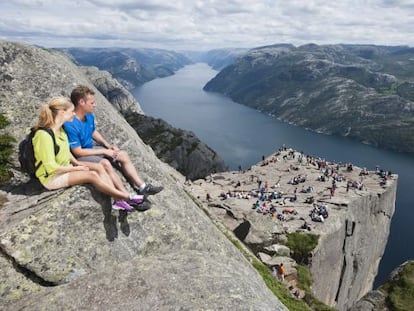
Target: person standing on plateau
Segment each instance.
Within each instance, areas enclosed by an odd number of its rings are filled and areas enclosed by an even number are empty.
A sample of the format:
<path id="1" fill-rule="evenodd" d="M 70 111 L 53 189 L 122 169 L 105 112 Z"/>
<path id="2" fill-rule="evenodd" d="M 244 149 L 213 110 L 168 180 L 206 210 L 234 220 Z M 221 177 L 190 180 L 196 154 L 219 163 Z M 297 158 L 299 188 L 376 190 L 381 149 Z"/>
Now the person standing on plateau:
<path id="1" fill-rule="evenodd" d="M 72 90 L 71 95 L 71 100 L 75 107 L 75 116 L 72 121 L 65 122 L 63 126 L 68 136 L 71 152 L 80 161 L 98 163 L 102 164 L 116 187 L 121 190 L 126 191 L 124 186 L 120 178 L 114 170 L 113 165 L 119 164 L 125 177 L 130 181 L 134 188 L 139 194 L 147 196 L 155 194 L 163 190 L 163 186 L 155 186 L 149 183 L 145 183 L 139 176 L 127 152 L 107 142 L 95 127 L 95 120 L 93 112 L 96 105 L 95 100 L 95 92 L 87 86 L 79 85 Z"/>

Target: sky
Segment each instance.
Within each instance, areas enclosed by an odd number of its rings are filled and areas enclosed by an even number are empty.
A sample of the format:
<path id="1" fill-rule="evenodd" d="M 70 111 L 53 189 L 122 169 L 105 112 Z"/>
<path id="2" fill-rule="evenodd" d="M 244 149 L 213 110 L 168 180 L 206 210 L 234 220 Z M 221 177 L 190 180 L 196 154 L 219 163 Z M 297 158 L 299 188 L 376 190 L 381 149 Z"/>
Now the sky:
<path id="1" fill-rule="evenodd" d="M 321 44 L 356 44 L 401 45 L 414 46 L 414 0 L 236 0 L 84 0 L 5 0 L 0 2 L 0 40 L 17 41 L 48 47 L 112 47 L 157 48 L 172 50 L 208 50 L 220 48 L 249 48 L 280 43 L 289 43 L 297 46 L 310 43 Z"/>

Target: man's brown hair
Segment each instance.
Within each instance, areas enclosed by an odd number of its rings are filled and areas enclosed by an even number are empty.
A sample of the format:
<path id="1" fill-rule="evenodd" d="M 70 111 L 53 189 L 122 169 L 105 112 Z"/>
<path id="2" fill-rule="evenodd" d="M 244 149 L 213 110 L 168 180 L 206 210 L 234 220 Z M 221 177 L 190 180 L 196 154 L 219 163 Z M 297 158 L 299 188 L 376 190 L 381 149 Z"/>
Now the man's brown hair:
<path id="1" fill-rule="evenodd" d="M 88 87 L 84 85 L 78 85 L 72 90 L 71 95 L 70 97 L 72 102 L 75 106 L 76 107 L 81 99 L 87 100 L 86 99 L 87 95 L 95 95 L 95 92 L 91 89 Z"/>

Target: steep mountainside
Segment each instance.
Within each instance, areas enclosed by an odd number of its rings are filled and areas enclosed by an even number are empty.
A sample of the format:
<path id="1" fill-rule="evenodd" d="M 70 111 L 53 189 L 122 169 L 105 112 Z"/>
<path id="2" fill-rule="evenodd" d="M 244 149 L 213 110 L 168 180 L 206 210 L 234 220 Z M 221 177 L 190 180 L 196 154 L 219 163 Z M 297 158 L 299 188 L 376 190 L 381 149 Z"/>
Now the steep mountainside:
<path id="1" fill-rule="evenodd" d="M 108 72 L 99 70 L 95 67 L 80 67 L 82 71 L 94 85 L 107 99 L 125 118 L 143 140 L 144 142 L 152 147 L 158 158 L 169 164 L 189 179 L 194 179 L 203 178 L 209 174 L 226 170 L 224 162 L 220 156 L 199 139 L 193 132 L 175 128 L 163 120 L 145 116 L 139 104 L 131 94 L 115 79 Z"/>
<path id="2" fill-rule="evenodd" d="M 404 47 L 395 47 L 340 45 L 321 46 L 310 44 L 296 48 L 288 45 L 278 45 L 254 49 L 234 63 L 223 70 L 205 86 L 205 90 L 223 93 L 238 102 L 268 113 L 280 119 L 323 133 L 348 136 L 377 146 L 405 152 L 414 152 L 414 102 L 414 50 Z"/>
<path id="3" fill-rule="evenodd" d="M 32 186 L 17 168 L 17 154 L 11 160 L 16 166 L 12 183 L 0 189 L 0 310 L 48 310 L 53 309 L 76 310 L 86 309 L 99 310 L 219 310 L 287 310 L 264 284 L 263 280 L 252 266 L 199 208 L 183 188 L 184 177 L 172 168 L 158 159 L 151 148 L 144 143 L 116 109 L 106 99 L 77 66 L 59 52 L 20 44 L 0 41 L 0 111 L 12 123 L 6 129 L 18 142 L 24 137 L 26 129 L 35 123 L 39 107 L 52 96 L 69 94 L 74 85 L 85 84 L 95 89 L 98 104 L 96 108 L 97 127 L 109 140 L 127 151 L 142 178 L 166 187 L 161 193 L 150 198 L 152 208 L 144 212 L 119 213 L 111 210 L 111 199 L 86 186 L 78 186 L 60 190 L 35 193 Z"/>
<path id="4" fill-rule="evenodd" d="M 159 158 L 170 165 L 191 180 L 203 178 L 212 173 L 222 172 L 226 170 L 224 162 L 219 155 L 205 144 L 199 140 L 193 132 L 175 128 L 170 125 L 161 119 L 157 119 L 149 116 L 134 114 L 125 115 L 126 119 L 143 140 L 144 142 L 152 147 Z"/>
<path id="5" fill-rule="evenodd" d="M 73 60 L 80 65 L 89 66 L 95 66 L 102 70 L 108 71 L 122 84 L 129 89 L 133 88 L 158 77 L 163 77 L 171 75 L 177 70 L 192 62 L 185 55 L 172 51 L 153 49 L 135 49 L 125 48 L 121 49 L 109 48 L 66 48 L 68 49 L 60 49 L 71 56 Z"/>

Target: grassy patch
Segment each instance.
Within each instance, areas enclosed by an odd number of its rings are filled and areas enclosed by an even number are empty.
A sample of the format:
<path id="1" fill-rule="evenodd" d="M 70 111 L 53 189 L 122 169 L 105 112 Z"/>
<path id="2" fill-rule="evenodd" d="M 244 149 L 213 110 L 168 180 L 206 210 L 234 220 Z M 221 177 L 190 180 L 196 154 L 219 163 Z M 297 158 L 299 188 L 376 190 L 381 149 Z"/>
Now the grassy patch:
<path id="1" fill-rule="evenodd" d="M 287 288 L 272 275 L 271 270 L 257 259 L 253 257 L 252 264 L 262 277 L 264 281 L 267 286 L 280 301 L 291 311 L 301 311 L 312 310 L 304 301 L 293 298 L 291 294 Z"/>
<path id="2" fill-rule="evenodd" d="M 253 266 L 258 272 L 262 277 L 266 285 L 272 292 L 289 310 L 294 311 L 303 311 L 312 310 L 306 303 L 305 301 L 293 298 L 291 294 L 287 288 L 278 280 L 273 276 L 271 270 L 250 253 L 246 249 L 246 248 L 240 241 L 228 234 L 224 232 L 225 236 L 233 243 L 252 264 Z"/>
<path id="3" fill-rule="evenodd" d="M 378 289 L 381 291 L 387 296 L 387 304 L 391 310 L 402 311 L 410 311 L 414 310 L 414 262 L 410 262 L 404 266 L 401 272 L 395 281 L 388 281 L 382 286 Z"/>
<path id="4" fill-rule="evenodd" d="M 293 253 L 292 258 L 296 260 L 300 264 L 308 264 L 308 257 L 310 252 L 316 247 L 318 243 L 319 235 L 310 234 L 306 234 L 296 232 L 287 234 L 287 240 L 286 245 L 290 248 Z"/>

